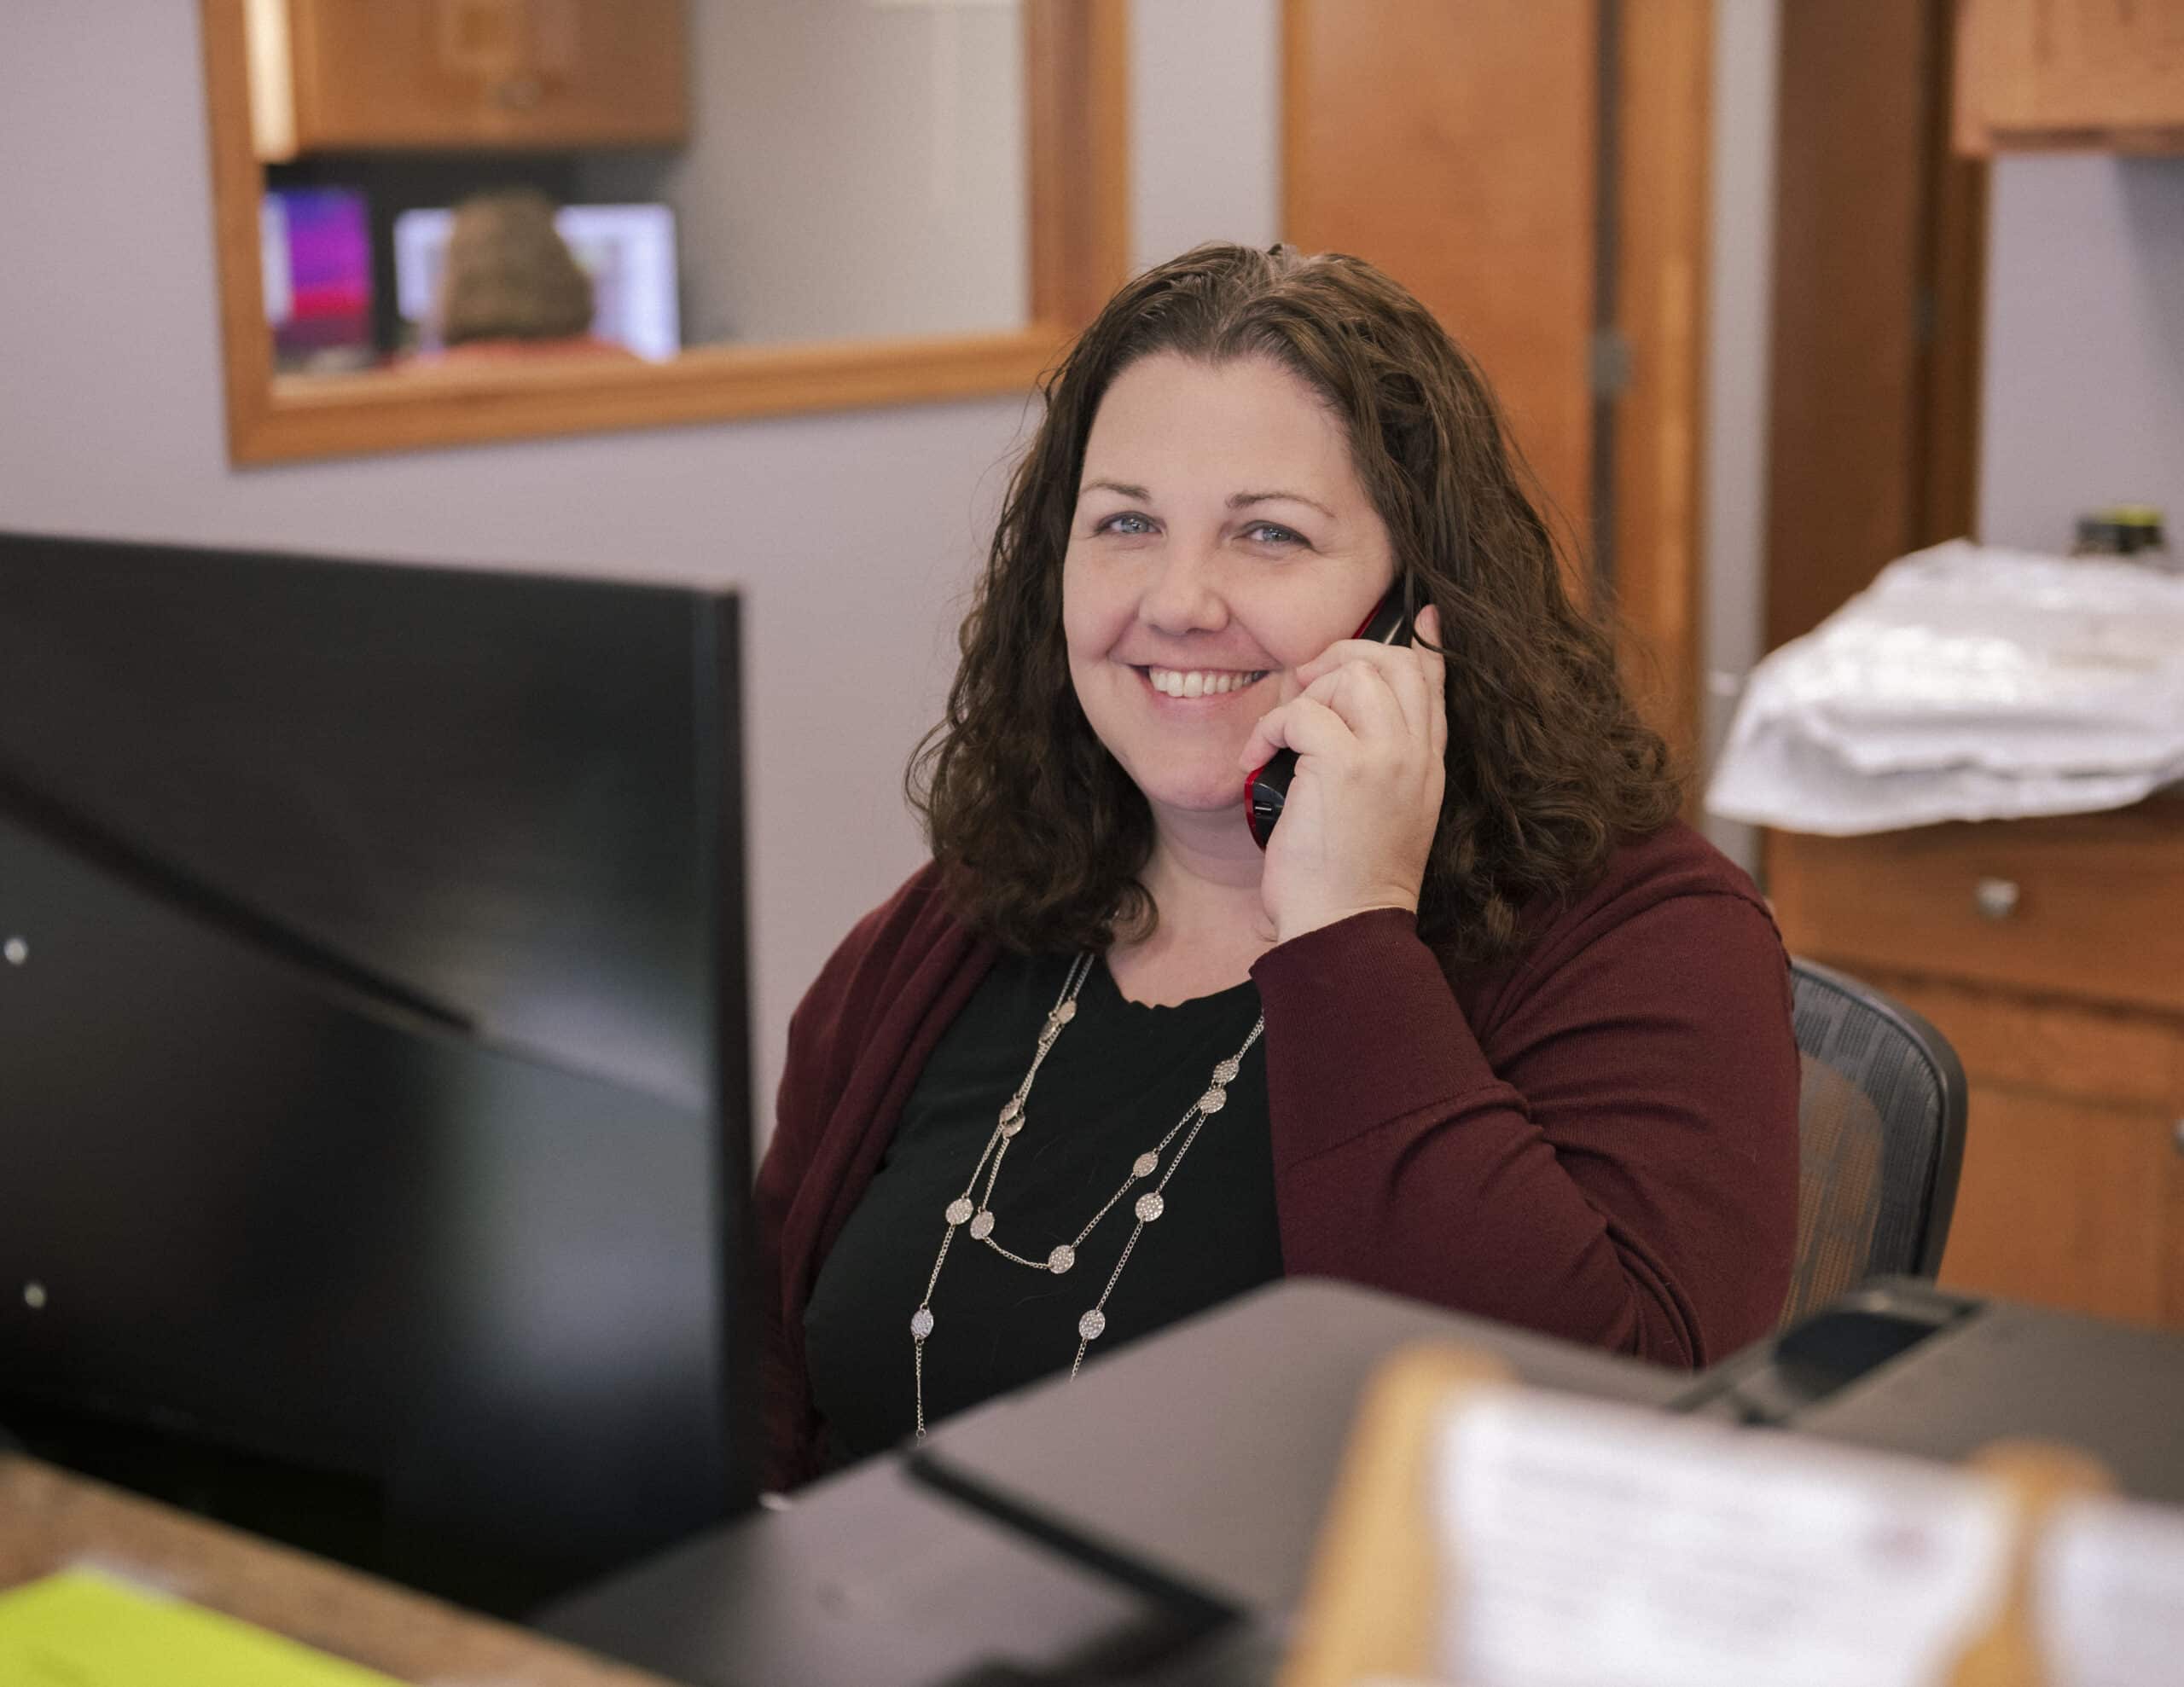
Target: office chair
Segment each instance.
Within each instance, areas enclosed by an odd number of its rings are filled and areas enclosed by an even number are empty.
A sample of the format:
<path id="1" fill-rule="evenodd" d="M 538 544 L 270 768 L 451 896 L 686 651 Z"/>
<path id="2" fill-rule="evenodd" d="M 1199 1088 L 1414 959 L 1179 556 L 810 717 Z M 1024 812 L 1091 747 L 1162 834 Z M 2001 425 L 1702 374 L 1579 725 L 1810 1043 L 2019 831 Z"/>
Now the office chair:
<path id="1" fill-rule="evenodd" d="M 1959 1179 L 1966 1116 L 1966 1085 L 1961 1064 L 1946 1039 L 1923 1017 L 1856 980 L 1809 960 L 1792 960 L 1793 1019 L 1801 1064 L 1799 1216 L 1795 1268 L 1780 1321 L 1786 1326 L 1876 1274 L 1935 1277 L 1946 1244 Z"/>

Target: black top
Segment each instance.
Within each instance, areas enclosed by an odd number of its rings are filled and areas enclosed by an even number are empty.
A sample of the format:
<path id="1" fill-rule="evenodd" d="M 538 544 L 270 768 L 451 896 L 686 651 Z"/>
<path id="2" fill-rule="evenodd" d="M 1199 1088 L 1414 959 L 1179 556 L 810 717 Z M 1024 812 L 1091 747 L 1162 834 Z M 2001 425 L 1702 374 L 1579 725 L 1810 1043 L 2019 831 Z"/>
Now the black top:
<path id="1" fill-rule="evenodd" d="M 912 1315 L 920 1304 L 946 1227 L 945 1210 L 964 1191 L 999 1113 L 1031 1064 L 1039 1030 L 1063 988 L 1069 957 L 1002 958 L 944 1035 L 914 1087 L 879 1169 L 820 1270 L 804 1317 L 808 1373 L 834 1462 L 862 1458 L 907 1439 L 915 1430 Z M 1069 1242 L 1208 1087 L 1215 1064 L 1234 1055 L 1260 1012 L 1252 983 L 1169 1008 L 1125 1001 L 1102 960 L 1094 965 L 1077 997 L 1077 1012 L 1041 1069 L 993 1191 L 994 1241 L 1032 1261 Z M 1107 1325 L 1086 1359 L 1282 1275 L 1261 1038 L 1165 1188 L 1162 1216 L 1147 1225 L 1106 1307 Z M 926 1424 L 1069 1366 L 1077 1350 L 1077 1319 L 1095 1306 L 1135 1225 L 1134 1203 L 1159 1183 L 1159 1171 L 1133 1186 L 1077 1249 L 1075 1266 L 1060 1276 L 1012 1263 L 959 1227 L 931 1298 L 935 1327 L 924 1348 Z M 1163 1171 L 1191 1133 L 1186 1128 L 1163 1155 Z"/>

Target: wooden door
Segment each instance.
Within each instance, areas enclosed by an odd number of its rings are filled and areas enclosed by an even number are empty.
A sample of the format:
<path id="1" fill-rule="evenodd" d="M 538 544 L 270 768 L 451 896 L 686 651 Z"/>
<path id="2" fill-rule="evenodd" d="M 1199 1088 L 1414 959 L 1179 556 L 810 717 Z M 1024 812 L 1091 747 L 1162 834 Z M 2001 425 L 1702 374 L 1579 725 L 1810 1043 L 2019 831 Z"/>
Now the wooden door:
<path id="1" fill-rule="evenodd" d="M 1769 649 L 1810 630 L 1903 553 L 1972 530 L 1984 228 L 1985 167 L 1951 159 L 1946 144 L 1951 42 L 1948 0 L 1782 0 L 1771 368 L 1766 641 Z"/>
<path id="2" fill-rule="evenodd" d="M 1596 563 L 1629 633 L 1625 670 L 1654 724 L 1684 753 L 1696 744 L 1699 580 L 1696 545 L 1710 12 L 1705 0 L 1653 0 L 1644 9 L 1577 0 L 1287 0 L 1285 10 L 1284 237 L 1307 250 L 1342 250 L 1371 260 L 1414 291 L 1478 362 L 1499 395 L 1574 565 L 1573 585 L 1589 592 Z"/>
<path id="3" fill-rule="evenodd" d="M 1507 409 L 1519 439 L 1556 504 L 1581 530 L 1589 509 L 1591 412 L 1588 362 L 1593 322 L 1599 0 L 1486 0 L 1456 7 L 1432 0 L 1292 0 L 1286 11 L 1285 237 L 1308 251 L 1340 250 L 1367 258 L 1408 286 L 1478 360 Z"/>

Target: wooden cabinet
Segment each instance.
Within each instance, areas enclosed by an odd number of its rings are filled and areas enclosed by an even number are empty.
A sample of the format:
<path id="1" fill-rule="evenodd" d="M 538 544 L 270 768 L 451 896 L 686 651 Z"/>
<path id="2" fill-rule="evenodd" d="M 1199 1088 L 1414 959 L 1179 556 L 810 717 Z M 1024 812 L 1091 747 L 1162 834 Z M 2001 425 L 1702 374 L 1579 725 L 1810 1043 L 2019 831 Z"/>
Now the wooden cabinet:
<path id="1" fill-rule="evenodd" d="M 679 144 L 688 129 L 683 0 L 247 0 L 254 140 L 259 159 L 270 162 L 321 150 L 475 148 L 551 148 Z"/>
<path id="2" fill-rule="evenodd" d="M 2184 0 L 1959 0 L 1954 142 L 1958 153 L 1982 156 L 2005 149 L 2069 148 L 2127 151 L 2184 152 Z"/>
<path id="3" fill-rule="evenodd" d="M 1769 887 L 1791 950 L 1833 964 L 1888 991 L 1933 1021 L 1955 1046 L 1971 1081 L 1965 1166 L 1941 1280 L 1952 1286 L 2140 1323 L 2184 1328 L 2184 803 L 2158 802 L 2113 815 L 1939 827 L 1849 840 L 1775 833 L 1768 842 Z"/>

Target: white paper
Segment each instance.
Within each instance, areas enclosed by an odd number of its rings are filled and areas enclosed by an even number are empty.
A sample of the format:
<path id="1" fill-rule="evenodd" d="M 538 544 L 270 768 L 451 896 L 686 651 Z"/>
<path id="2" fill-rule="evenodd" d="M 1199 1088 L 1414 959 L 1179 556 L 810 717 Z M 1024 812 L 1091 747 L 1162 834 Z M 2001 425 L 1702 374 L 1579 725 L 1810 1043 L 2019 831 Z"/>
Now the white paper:
<path id="1" fill-rule="evenodd" d="M 2036 1559 L 2035 1619 L 2054 1687 L 2173 1687 L 2184 1678 L 2184 1511 L 2126 1502 L 2088 1500 L 2057 1509 L 2044 1535 Z"/>
<path id="2" fill-rule="evenodd" d="M 1938 1687 L 1951 1664 L 2000 1609 L 2008 1558 L 2012 1512 L 1998 1487 L 1962 1473 L 1889 1455 L 1856 1453 L 1758 1432 L 1664 1420 L 1629 1409 L 1509 1390 L 1452 1410 L 1441 1438 L 1438 1504 L 1450 1564 L 1441 1670 L 1472 1687 Z"/>

